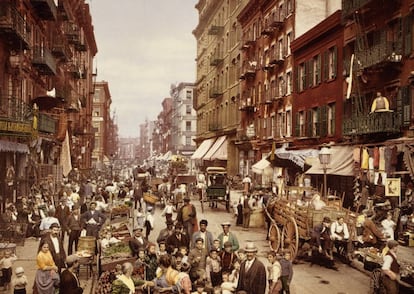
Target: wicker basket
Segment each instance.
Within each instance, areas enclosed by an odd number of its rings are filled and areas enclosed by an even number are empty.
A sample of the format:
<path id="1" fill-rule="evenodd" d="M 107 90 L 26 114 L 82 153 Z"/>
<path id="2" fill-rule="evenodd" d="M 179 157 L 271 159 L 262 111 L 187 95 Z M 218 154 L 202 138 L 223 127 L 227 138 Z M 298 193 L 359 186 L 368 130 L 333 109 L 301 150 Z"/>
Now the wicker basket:
<path id="1" fill-rule="evenodd" d="M 154 204 L 159 201 L 159 198 L 155 195 L 151 194 L 147 192 L 148 193 L 144 193 L 143 198 L 145 202 L 152 204 Z"/>

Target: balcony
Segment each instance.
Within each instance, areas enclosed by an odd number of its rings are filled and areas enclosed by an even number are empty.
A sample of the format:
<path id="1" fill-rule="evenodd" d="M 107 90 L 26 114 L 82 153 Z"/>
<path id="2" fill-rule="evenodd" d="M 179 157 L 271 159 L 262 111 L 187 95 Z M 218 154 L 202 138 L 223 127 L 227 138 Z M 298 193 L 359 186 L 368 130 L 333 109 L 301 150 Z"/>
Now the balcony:
<path id="1" fill-rule="evenodd" d="M 48 115 L 43 113 L 40 113 L 38 119 L 38 131 L 41 132 L 45 133 L 54 134 L 56 133 L 56 126 L 57 122 L 55 119 Z"/>
<path id="2" fill-rule="evenodd" d="M 30 42 L 29 35 L 27 31 L 27 24 L 22 15 L 14 8 L 10 4 L 6 3 L 2 3 L 0 6 L 0 35 L 3 36 L 6 41 L 11 48 L 12 49 L 17 51 L 30 49 Z"/>
<path id="3" fill-rule="evenodd" d="M 250 47 L 255 45 L 256 41 L 253 34 L 249 32 L 249 33 L 244 34 L 242 40 L 242 49 L 246 49 L 250 48 Z"/>
<path id="4" fill-rule="evenodd" d="M 56 75 L 56 63 L 55 59 L 51 53 L 47 48 L 39 46 L 38 46 L 34 48 L 33 53 L 33 57 L 32 62 L 33 66 L 37 68 L 37 69 L 41 75 Z"/>
<path id="5" fill-rule="evenodd" d="M 221 87 L 220 86 L 217 86 L 210 88 L 209 95 L 210 98 L 216 98 L 222 95 L 223 93 L 223 91 Z"/>
<path id="6" fill-rule="evenodd" d="M 284 23 L 284 19 L 285 15 L 283 14 L 279 15 L 275 15 L 269 19 L 269 27 L 273 29 L 278 29 L 282 28 Z"/>
<path id="7" fill-rule="evenodd" d="M 32 0 L 29 2 L 31 2 L 33 9 L 37 14 L 39 18 L 43 20 L 56 21 L 57 17 L 57 8 L 55 4 L 54 0 Z"/>
<path id="8" fill-rule="evenodd" d="M 70 60 L 71 57 L 72 59 L 72 53 L 66 40 L 63 36 L 56 36 L 53 42 L 52 49 L 51 51 L 54 57 L 55 57 L 62 60 L 62 61 L 66 61 Z"/>
<path id="9" fill-rule="evenodd" d="M 21 100 L 15 97 L 9 96 L 2 96 L 0 99 L 0 133 L 2 134 L 17 133 L 22 136 L 30 136 L 32 131 L 32 121 L 30 118 L 32 114 L 31 108 L 25 103 Z"/>
<path id="10" fill-rule="evenodd" d="M 58 9 L 57 7 L 58 13 L 58 18 L 65 21 L 69 20 L 69 10 L 66 5 L 67 5 L 65 1 L 66 0 L 59 0 L 58 5 Z"/>
<path id="11" fill-rule="evenodd" d="M 345 18 L 352 16 L 355 11 L 360 9 L 370 2 L 375 2 L 371 0 L 342 0 L 342 17 Z"/>
<path id="12" fill-rule="evenodd" d="M 257 69 L 258 69 L 257 62 L 255 61 L 249 61 L 247 60 L 243 62 L 243 65 L 241 74 L 240 79 L 245 79 L 255 77 Z"/>
<path id="13" fill-rule="evenodd" d="M 398 46 L 397 42 L 383 41 L 378 43 L 371 46 L 365 50 L 361 51 L 356 51 L 356 55 L 363 69 L 374 67 L 377 68 L 392 65 L 401 65 L 402 55 L 402 49 L 398 50 L 393 49 L 396 48 L 402 48 L 402 46 Z"/>
<path id="14" fill-rule="evenodd" d="M 224 27 L 222 26 L 217 25 L 213 25 L 209 28 L 208 33 L 208 35 L 217 35 L 221 34 L 224 30 Z"/>
<path id="15" fill-rule="evenodd" d="M 73 78 L 76 79 L 85 79 L 86 77 L 86 69 L 82 66 L 75 63 L 74 63 L 69 66 L 69 71 Z"/>
<path id="16" fill-rule="evenodd" d="M 210 62 L 210 66 L 218 66 L 221 62 L 222 64 L 223 58 L 223 54 L 220 52 L 215 52 L 211 57 Z"/>
<path id="17" fill-rule="evenodd" d="M 78 45 L 80 42 L 80 33 L 79 29 L 77 25 L 71 22 L 66 22 L 63 27 L 64 31 L 65 34 L 69 43 L 69 44 Z"/>
<path id="18" fill-rule="evenodd" d="M 255 112 L 256 108 L 255 105 L 253 105 L 251 96 L 246 98 L 242 98 L 244 99 L 242 100 L 239 108 L 240 111 L 252 112 Z"/>
<path id="19" fill-rule="evenodd" d="M 377 135 L 383 133 L 392 133 L 396 134 L 401 132 L 401 114 L 397 112 L 377 112 L 366 115 L 354 115 L 349 118 L 344 118 L 343 127 L 343 135 L 355 136 L 362 135 L 376 134 Z"/>
<path id="20" fill-rule="evenodd" d="M 269 55 L 269 64 L 271 65 L 278 66 L 283 65 L 284 61 L 284 58 L 281 52 L 274 50 L 275 51 L 271 51 Z"/>

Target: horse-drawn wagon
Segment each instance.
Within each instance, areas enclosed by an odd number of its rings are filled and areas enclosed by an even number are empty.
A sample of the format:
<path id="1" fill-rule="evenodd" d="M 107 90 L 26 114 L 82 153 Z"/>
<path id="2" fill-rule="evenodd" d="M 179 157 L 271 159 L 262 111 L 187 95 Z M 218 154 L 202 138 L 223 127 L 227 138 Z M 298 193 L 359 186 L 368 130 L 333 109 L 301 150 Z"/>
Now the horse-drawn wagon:
<path id="1" fill-rule="evenodd" d="M 312 236 L 312 231 L 315 225 L 322 223 L 323 217 L 328 217 L 332 220 L 343 217 L 349 228 L 351 237 L 348 240 L 350 247 L 355 234 L 354 226 L 355 228 L 356 215 L 351 211 L 342 207 L 342 201 L 336 197 L 333 196 L 326 201 L 326 206 L 320 209 L 316 209 L 309 203 L 305 203 L 292 199 L 272 199 L 266 207 L 265 211 L 271 222 L 269 230 L 269 243 L 272 250 L 277 251 L 281 248 L 289 250 L 293 259 L 297 257 L 299 251 L 305 243 L 310 243 Z"/>

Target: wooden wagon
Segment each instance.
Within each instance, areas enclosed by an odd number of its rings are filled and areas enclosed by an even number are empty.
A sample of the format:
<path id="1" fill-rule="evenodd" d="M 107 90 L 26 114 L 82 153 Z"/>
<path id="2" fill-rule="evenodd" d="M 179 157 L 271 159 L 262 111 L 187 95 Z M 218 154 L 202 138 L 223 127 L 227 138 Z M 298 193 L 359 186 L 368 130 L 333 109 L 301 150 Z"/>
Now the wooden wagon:
<path id="1" fill-rule="evenodd" d="M 319 210 L 315 210 L 311 205 L 303 206 L 297 204 L 296 200 L 290 199 L 272 199 L 264 210 L 271 221 L 271 225 L 269 229 L 269 244 L 272 250 L 277 251 L 281 248 L 291 251 L 292 260 L 297 257 L 299 249 L 305 244 L 310 241 L 313 228 L 315 225 L 321 223 L 324 217 L 329 217 L 332 221 L 342 216 L 348 225 L 351 236 L 355 235 L 354 231 L 356 216 L 354 213 L 342 207 L 342 201 L 335 199 L 332 201 L 327 201 L 327 206 Z"/>

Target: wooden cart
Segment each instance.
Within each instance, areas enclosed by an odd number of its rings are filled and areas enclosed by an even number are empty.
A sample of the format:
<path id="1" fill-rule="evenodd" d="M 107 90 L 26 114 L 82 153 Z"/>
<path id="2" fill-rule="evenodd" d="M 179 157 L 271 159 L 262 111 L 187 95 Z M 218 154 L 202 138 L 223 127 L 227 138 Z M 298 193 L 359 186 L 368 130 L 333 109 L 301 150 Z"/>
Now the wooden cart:
<path id="1" fill-rule="evenodd" d="M 265 210 L 266 214 L 271 220 L 271 225 L 269 229 L 269 243 L 272 250 L 277 251 L 281 248 L 289 250 L 293 260 L 298 254 L 298 252 L 302 245 L 310 241 L 313 228 L 316 224 L 321 223 L 324 217 L 329 217 L 332 221 L 341 216 L 344 217 L 350 231 L 350 235 L 355 235 L 352 231 L 354 227 L 356 216 L 350 211 L 341 206 L 341 201 L 327 201 L 327 206 L 321 210 L 316 210 L 311 206 L 298 206 L 295 200 L 281 199 L 274 199 L 270 201 Z"/>

